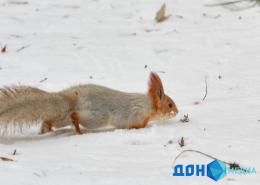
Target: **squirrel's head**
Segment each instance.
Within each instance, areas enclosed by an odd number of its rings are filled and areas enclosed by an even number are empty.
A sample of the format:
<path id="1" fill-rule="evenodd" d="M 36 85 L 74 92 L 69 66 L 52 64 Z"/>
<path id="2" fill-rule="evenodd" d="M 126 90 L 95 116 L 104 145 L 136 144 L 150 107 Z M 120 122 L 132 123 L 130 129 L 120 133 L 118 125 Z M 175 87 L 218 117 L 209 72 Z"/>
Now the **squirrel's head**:
<path id="1" fill-rule="evenodd" d="M 164 93 L 164 89 L 160 78 L 156 73 L 152 72 L 151 72 L 149 81 L 149 85 L 148 94 L 151 99 L 153 108 L 153 111 L 154 117 L 167 118 L 165 119 L 175 116 L 178 112 L 178 110 L 176 105 L 172 99 Z"/>

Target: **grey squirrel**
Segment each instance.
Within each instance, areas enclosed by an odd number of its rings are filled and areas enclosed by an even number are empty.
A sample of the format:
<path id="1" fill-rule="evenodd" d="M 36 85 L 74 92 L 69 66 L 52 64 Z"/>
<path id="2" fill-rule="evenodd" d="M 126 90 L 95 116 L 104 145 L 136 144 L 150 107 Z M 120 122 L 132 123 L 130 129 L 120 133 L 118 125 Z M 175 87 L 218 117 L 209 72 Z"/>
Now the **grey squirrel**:
<path id="1" fill-rule="evenodd" d="M 11 126 L 16 126 L 20 127 L 31 124 L 36 121 L 41 123 L 40 133 L 52 131 L 54 127 L 58 128 L 67 126 L 71 123 L 75 129 L 75 134 L 81 134 L 80 125 L 86 128 L 94 129 L 109 125 L 121 129 L 142 128 L 146 127 L 149 121 L 161 118 L 170 118 L 176 115 L 178 112 L 177 106 L 171 98 L 164 93 L 164 89 L 161 81 L 157 73 L 151 72 L 148 87 L 148 91 L 146 94 L 136 93 L 129 93 L 111 89 L 106 87 L 92 84 L 74 86 L 59 92 L 47 92 L 37 88 L 26 86 L 18 86 L 8 87 L 0 89 L 0 123 L 1 129 L 5 129 Z"/>

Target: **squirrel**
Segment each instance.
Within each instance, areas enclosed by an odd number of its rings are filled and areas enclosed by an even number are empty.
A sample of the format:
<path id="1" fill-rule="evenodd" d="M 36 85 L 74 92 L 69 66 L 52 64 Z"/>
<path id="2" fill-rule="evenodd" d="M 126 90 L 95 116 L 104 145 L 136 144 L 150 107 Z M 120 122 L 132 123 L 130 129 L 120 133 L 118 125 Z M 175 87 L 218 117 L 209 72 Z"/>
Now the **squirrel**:
<path id="1" fill-rule="evenodd" d="M 98 85 L 91 84 L 74 86 L 59 92 L 52 93 L 36 88 L 28 86 L 19 86 L 7 87 L 0 89 L 0 130 L 4 128 L 5 130 L 11 127 L 16 127 L 20 128 L 24 126 L 29 126 L 36 122 L 41 124 L 40 133 L 42 134 L 48 132 L 53 131 L 53 128 L 59 128 L 67 126 L 71 124 L 74 128 L 76 134 L 81 134 L 80 125 L 87 129 L 96 129 L 105 126 L 112 126 L 119 129 L 128 129 L 135 128 L 137 129 L 146 127 L 149 121 L 163 118 L 168 119 L 176 115 L 178 111 L 176 104 L 171 98 L 164 93 L 164 89 L 160 78 L 156 73 L 151 72 L 148 85 L 148 91 L 146 94 L 136 93 L 131 93 L 123 92 Z"/>

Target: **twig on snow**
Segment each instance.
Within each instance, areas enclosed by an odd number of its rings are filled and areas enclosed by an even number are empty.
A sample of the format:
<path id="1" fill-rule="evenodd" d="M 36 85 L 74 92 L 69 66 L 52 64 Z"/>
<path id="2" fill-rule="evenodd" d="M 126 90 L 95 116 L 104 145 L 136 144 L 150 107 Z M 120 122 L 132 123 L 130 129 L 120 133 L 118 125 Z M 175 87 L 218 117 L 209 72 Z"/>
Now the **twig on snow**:
<path id="1" fill-rule="evenodd" d="M 24 46 L 23 46 L 20 48 L 15 51 L 18 52 L 19 52 L 24 49 L 30 46 L 31 45 L 26 45 Z"/>
<path id="2" fill-rule="evenodd" d="M 228 1 L 220 3 L 210 4 L 205 4 L 205 6 L 209 7 L 222 6 L 229 9 L 229 10 L 234 11 L 238 11 L 248 9 L 254 7 L 258 5 L 260 5 L 260 0 L 237 0 L 235 1 Z M 248 3 L 245 5 L 243 5 L 243 3 Z"/>
<path id="3" fill-rule="evenodd" d="M 12 159 L 4 157 L 0 157 L 0 160 L 5 161 L 15 161 Z"/>
<path id="4" fill-rule="evenodd" d="M 197 150 L 189 149 L 188 150 L 184 150 L 178 154 L 175 158 L 173 162 L 173 167 L 179 157 L 184 153 L 190 152 L 197 153 L 212 159 L 215 160 L 221 161 L 222 162 L 229 166 L 230 169 L 241 169 L 240 165 L 238 163 L 234 162 L 227 162 L 219 159 L 213 156 Z"/>
<path id="5" fill-rule="evenodd" d="M 39 83 L 42 83 L 46 81 L 47 80 L 49 79 L 46 77 L 45 78 L 39 81 Z"/>
<path id="6" fill-rule="evenodd" d="M 203 98 L 202 99 L 203 102 L 207 96 L 208 92 L 207 78 L 206 74 L 205 76 L 205 94 Z"/>
<path id="7" fill-rule="evenodd" d="M 15 149 L 12 154 L 12 155 L 16 155 L 17 151 L 16 149 Z"/>
<path id="8" fill-rule="evenodd" d="M 178 141 L 179 146 L 182 147 L 186 144 L 185 143 L 183 136 L 180 141 Z"/>
<path id="9" fill-rule="evenodd" d="M 246 0 L 239 0 L 235 1 L 231 1 L 219 3 L 211 4 L 205 4 L 205 6 L 209 7 L 220 6 L 224 6 L 238 3 L 245 1 Z"/>

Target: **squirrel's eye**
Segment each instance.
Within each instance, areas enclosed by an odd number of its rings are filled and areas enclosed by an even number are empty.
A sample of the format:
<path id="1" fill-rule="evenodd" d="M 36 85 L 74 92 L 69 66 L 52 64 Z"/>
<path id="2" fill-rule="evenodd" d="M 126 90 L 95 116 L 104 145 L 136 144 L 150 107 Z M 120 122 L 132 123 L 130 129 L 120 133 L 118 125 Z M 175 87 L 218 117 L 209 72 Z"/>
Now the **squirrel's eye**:
<path id="1" fill-rule="evenodd" d="M 172 108 L 173 104 L 171 103 L 169 103 L 169 107 Z"/>

